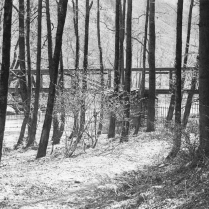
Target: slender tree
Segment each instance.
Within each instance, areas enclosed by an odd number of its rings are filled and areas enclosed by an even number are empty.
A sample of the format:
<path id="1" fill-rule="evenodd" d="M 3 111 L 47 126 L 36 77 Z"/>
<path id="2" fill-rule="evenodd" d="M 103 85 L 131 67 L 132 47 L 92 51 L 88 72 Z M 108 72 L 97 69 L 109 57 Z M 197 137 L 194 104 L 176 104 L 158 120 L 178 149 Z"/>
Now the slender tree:
<path id="1" fill-rule="evenodd" d="M 19 80 L 20 82 L 20 92 L 22 99 L 24 107 L 24 110 L 25 116 L 23 120 L 19 137 L 16 147 L 23 143 L 23 139 L 24 137 L 26 126 L 28 122 L 30 114 L 30 100 L 28 97 L 28 88 L 26 80 L 26 74 L 25 55 L 25 21 L 24 17 L 25 11 L 25 1 L 23 0 L 19 0 L 19 61 L 18 59 L 20 66 Z"/>
<path id="2" fill-rule="evenodd" d="M 42 36 L 41 38 L 42 30 L 42 0 L 39 0 L 38 3 L 38 28 L 37 47 L 37 53 L 36 72 L 36 79 L 35 98 L 33 111 L 33 114 L 31 124 L 31 132 L 29 133 L 29 137 L 28 141 L 27 146 L 28 147 L 34 144 L 36 133 L 37 128 L 38 112 L 39 105 L 40 89 L 41 71 L 41 50 Z"/>
<path id="3" fill-rule="evenodd" d="M 86 7 L 85 24 L 85 28 L 84 45 L 84 57 L 83 64 L 82 81 L 82 93 L 83 97 L 81 102 L 81 106 L 80 123 L 80 134 L 82 134 L 84 130 L 85 122 L 86 121 L 85 116 L 86 109 L 85 102 L 85 96 L 87 89 L 87 77 L 88 61 L 88 57 L 89 39 L 89 26 L 90 12 L 93 2 L 93 0 L 89 6 L 89 0 L 86 0 Z"/>
<path id="4" fill-rule="evenodd" d="M 140 89 L 140 95 L 139 95 L 142 100 L 141 100 L 139 108 L 139 114 L 137 124 L 135 128 L 134 135 L 137 135 L 139 131 L 139 129 L 141 122 L 141 115 L 143 111 L 144 103 L 145 86 L 145 82 L 146 68 L 146 59 L 147 43 L 148 29 L 149 13 L 149 0 L 147 0 L 146 14 L 145 23 L 144 41 L 143 50 L 143 66 L 142 77 Z"/>
<path id="5" fill-rule="evenodd" d="M 120 142 L 123 142 L 128 140 L 129 129 L 130 123 L 129 125 L 130 117 L 130 100 L 131 84 L 131 80 L 132 62 L 132 0 L 129 0 L 128 2 L 127 15 L 127 30 L 126 49 L 126 60 L 125 79 L 125 87 L 124 85 L 125 95 L 124 99 L 125 103 L 125 109 L 124 111 L 125 119 L 123 122 L 122 134 L 121 137 Z"/>
<path id="6" fill-rule="evenodd" d="M 182 82 L 181 87 L 182 85 L 182 93 L 183 91 L 185 80 L 186 73 L 185 70 L 187 67 L 188 57 L 190 41 L 191 28 L 192 18 L 192 13 L 194 2 L 194 0 L 191 0 L 189 12 L 188 21 L 187 36 L 186 40 L 185 53 L 183 63 L 183 67 Z M 168 126 L 168 123 L 172 120 L 175 106 L 175 77 L 173 80 L 172 75 L 170 79 L 171 92 L 171 96 L 169 108 L 166 120 Z M 188 109 L 186 110 L 186 114 L 187 114 L 191 111 Z M 186 104 L 188 104 L 187 108 L 190 108 L 189 107 L 189 103 Z M 187 97 L 190 98 L 191 98 L 191 95 Z M 185 120 L 187 116 L 185 114 Z"/>
<path id="7" fill-rule="evenodd" d="M 155 0 L 150 0 L 150 7 L 149 26 L 149 58 L 148 56 L 149 62 L 149 91 L 148 106 L 147 125 L 147 132 L 150 132 L 155 130 L 155 92 L 156 88 L 155 73 Z"/>
<path id="8" fill-rule="evenodd" d="M 53 128 L 52 145 L 54 145 L 59 144 L 64 131 L 65 123 L 65 112 L 64 95 L 64 72 L 63 59 L 62 52 L 61 50 L 60 59 L 60 79 L 59 77 L 57 88 L 55 100 L 55 104 L 58 97 L 60 97 L 60 101 L 59 105 L 61 106 L 60 108 L 60 112 L 56 111 L 54 111 L 53 116 Z M 59 118 L 59 114 L 57 113 L 60 113 L 60 121 Z"/>
<path id="9" fill-rule="evenodd" d="M 209 1 L 207 0 L 200 0 L 200 12 L 199 33 L 199 111 L 200 115 L 199 122 L 200 138 L 199 153 L 201 157 L 205 156 L 209 157 L 209 84 L 208 86 L 209 80 L 209 57 L 208 59 L 209 51 Z"/>
<path id="10" fill-rule="evenodd" d="M 104 108 L 104 74 L 103 57 L 103 53 L 101 43 L 100 20 L 100 0 L 97 0 L 97 33 L 98 43 L 99 53 L 100 67 L 100 71 L 101 93 L 101 98 L 100 115 L 98 131 L 97 135 L 101 135 L 103 124 Z"/>
<path id="11" fill-rule="evenodd" d="M 52 78 L 53 78 L 50 82 L 49 89 L 49 93 L 48 97 L 46 113 L 42 130 L 41 137 L 37 154 L 36 158 L 40 158 L 45 156 L 46 155 L 46 151 L 48 144 L 49 135 L 51 127 L 52 120 L 52 116 L 54 105 L 56 88 L 58 73 L 58 71 L 60 56 L 62 44 L 62 39 L 64 27 L 66 16 L 68 0 L 59 0 L 58 7 L 58 23 L 56 35 L 56 40 L 53 58 L 52 71 Z"/>
<path id="12" fill-rule="evenodd" d="M 167 157 L 167 159 L 173 158 L 176 156 L 180 149 L 181 145 L 181 100 L 182 102 L 181 93 L 181 89 L 182 91 L 181 84 L 181 73 L 182 53 L 182 28 L 183 8 L 183 0 L 178 0 L 177 9 L 177 27 L 176 34 L 176 58 L 175 62 L 176 78 L 176 83 L 175 102 L 175 135 L 173 139 L 173 146 L 171 151 Z"/>
<path id="13" fill-rule="evenodd" d="M 5 0 L 4 5 L 4 11 L 3 30 L 3 37 L 2 56 L 2 62 L 0 74 L 0 123 L 0 160 L 1 162 L 3 143 L 4 136 L 6 117 L 7 102 L 8 90 L 9 70 L 10 68 L 10 58 L 11 38 L 11 32 L 12 12 L 12 0 Z"/>
<path id="14" fill-rule="evenodd" d="M 72 84 L 73 94 L 75 95 L 79 90 L 78 91 L 79 83 L 79 72 L 80 54 L 80 45 L 79 28 L 79 23 L 78 14 L 79 16 L 78 9 L 78 0 L 72 0 L 73 8 L 73 12 L 74 16 L 73 19 L 74 25 L 74 29 L 76 41 L 76 45 L 75 62 L 75 69 L 74 78 L 72 78 Z M 79 117 L 78 119 L 79 113 L 79 111 L 75 110 L 74 111 L 74 120 L 73 129 L 71 134 L 69 138 L 70 139 L 74 137 L 74 136 L 78 134 L 78 130 L 79 126 L 78 123 Z"/>
<path id="15" fill-rule="evenodd" d="M 183 128 L 186 128 L 187 123 L 191 108 L 193 95 L 194 95 L 197 79 L 198 64 L 198 60 L 195 69 L 193 70 L 193 74 L 191 82 L 191 88 L 188 94 L 186 103 L 185 108 L 185 110 L 182 122 Z M 188 55 L 189 51 L 190 39 L 191 30 L 192 16 L 192 12 L 194 4 L 194 0 L 191 0 L 189 14 L 188 21 L 187 38 L 185 51 L 184 62 L 183 68 L 184 70 L 187 66 Z M 185 72 L 182 77 L 182 90 L 185 82 Z"/>
<path id="16" fill-rule="evenodd" d="M 115 55 L 114 72 L 114 96 L 118 96 L 120 81 L 119 60 L 119 47 L 120 37 L 119 39 L 120 31 L 120 6 L 121 2 L 120 0 L 116 0 L 116 6 L 115 23 Z M 108 138 L 114 138 L 115 136 L 115 129 L 116 117 L 114 112 L 112 111 L 110 115 L 110 121 L 109 125 Z"/>
<path id="17" fill-rule="evenodd" d="M 126 0 L 123 0 L 123 5 L 121 2 L 120 13 L 120 53 L 119 54 L 120 58 L 119 56 L 120 61 L 119 63 L 120 75 L 120 79 L 122 87 L 124 87 L 125 80 L 124 71 L 124 47 L 125 31 L 125 24 L 126 8 Z"/>
<path id="18" fill-rule="evenodd" d="M 30 109 L 31 104 L 32 88 L 32 84 L 31 67 L 31 60 L 30 37 L 30 30 L 31 12 L 31 7 L 30 0 L 27 0 L 27 12 L 26 27 L 27 31 L 26 32 L 26 39 L 27 57 L 27 64 L 28 72 L 27 70 L 28 79 L 27 96 L 27 97 L 29 108 L 26 110 L 28 110 L 27 114 L 28 112 L 28 134 L 29 134 L 31 130 L 31 125 L 30 127 L 31 121 L 30 113 L 31 107 Z"/>
<path id="19" fill-rule="evenodd" d="M 48 53 L 49 69 L 49 73 L 51 81 L 53 79 L 52 76 L 52 60 L 53 58 L 52 37 L 51 21 L 50 10 L 49 0 L 46 0 L 46 17 L 47 27 L 47 31 L 48 47 Z"/>
<path id="20" fill-rule="evenodd" d="M 197 81 L 198 79 L 199 63 L 199 59 L 197 56 L 197 62 L 195 68 L 193 69 L 192 76 L 190 91 L 188 93 L 187 99 L 185 107 L 185 109 L 182 121 L 182 128 L 184 128 L 185 129 L 187 125 L 189 116 L 190 114 L 190 112 L 192 104 L 192 100 L 195 93 Z"/>

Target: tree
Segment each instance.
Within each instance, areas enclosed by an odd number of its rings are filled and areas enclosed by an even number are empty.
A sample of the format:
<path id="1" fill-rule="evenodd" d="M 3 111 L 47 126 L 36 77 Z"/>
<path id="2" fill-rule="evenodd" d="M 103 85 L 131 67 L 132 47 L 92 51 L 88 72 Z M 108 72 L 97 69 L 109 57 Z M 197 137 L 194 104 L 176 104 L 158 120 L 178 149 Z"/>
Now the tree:
<path id="1" fill-rule="evenodd" d="M 182 122 L 183 128 L 187 128 L 186 127 L 188 120 L 188 118 L 189 116 L 192 103 L 192 99 L 195 91 L 197 79 L 197 73 L 199 66 L 198 59 L 197 62 L 195 69 L 193 70 L 193 74 L 191 84 L 191 88 L 188 94 L 186 103 L 185 108 L 185 110 Z M 194 0 L 191 0 L 189 14 L 188 21 L 187 38 L 185 51 L 184 62 L 183 68 L 184 70 L 187 66 L 188 55 L 189 49 L 190 38 L 191 30 L 192 16 L 192 12 L 194 4 Z M 185 77 L 185 75 L 183 75 L 182 82 L 182 89 L 183 89 Z"/>
<path id="2" fill-rule="evenodd" d="M 147 125 L 147 132 L 150 132 L 155 130 L 155 107 L 155 92 L 156 88 L 155 79 L 155 0 L 150 0 L 150 7 L 149 26 L 149 58 L 148 56 L 149 64 L 149 91 L 148 106 Z"/>
<path id="3" fill-rule="evenodd" d="M 60 106 L 56 108 L 60 110 L 58 112 L 55 108 L 55 110 L 53 114 L 53 128 L 52 145 L 54 145 L 59 144 L 64 131 L 65 123 L 65 110 L 64 97 L 63 92 L 64 94 L 64 72 L 63 59 L 62 52 L 61 50 L 60 59 L 60 76 L 58 82 L 56 94 L 55 99 L 55 104 L 58 106 Z M 58 100 L 58 98 L 60 99 L 60 103 L 58 103 L 56 104 L 57 99 Z M 59 118 L 59 114 L 60 112 L 60 116 Z"/>
<path id="4" fill-rule="evenodd" d="M 99 52 L 100 68 L 100 77 L 101 93 L 101 100 L 100 111 L 100 115 L 98 131 L 97 135 L 101 135 L 103 124 L 104 108 L 104 72 L 103 59 L 103 55 L 101 43 L 100 26 L 100 0 L 97 0 L 97 32 L 98 44 Z"/>
<path id="5" fill-rule="evenodd" d="M 125 31 L 125 24 L 126 8 L 126 0 L 123 0 L 123 5 L 122 4 L 121 2 L 120 13 L 120 50 L 119 54 L 120 58 L 119 57 L 120 61 L 119 63 L 120 75 L 120 79 L 122 87 L 124 87 L 125 80 L 124 71 L 124 47 Z M 123 6 L 123 8 L 121 7 Z"/>
<path id="6" fill-rule="evenodd" d="M 74 76 L 72 79 L 72 84 L 73 94 L 76 95 L 76 94 L 79 90 L 78 91 L 79 83 L 79 72 L 80 54 L 80 45 L 79 28 L 79 20 L 78 16 L 79 12 L 78 5 L 78 0 L 76 0 L 74 3 L 74 0 L 72 0 L 73 7 L 73 11 L 74 17 L 73 15 L 74 29 L 76 41 L 76 45 L 75 62 L 75 71 Z M 74 136 L 78 134 L 78 127 L 79 129 L 78 121 L 79 111 L 75 110 L 73 112 L 74 116 L 74 120 L 73 129 L 71 134 L 69 138 L 70 139 L 74 137 Z"/>
<path id="7" fill-rule="evenodd" d="M 36 72 L 36 83 L 35 94 L 35 98 L 33 110 L 33 114 L 31 124 L 31 132 L 29 133 L 29 137 L 28 141 L 27 146 L 28 147 L 34 144 L 36 134 L 37 126 L 38 112 L 39 104 L 40 90 L 41 70 L 41 51 L 42 45 L 41 47 L 42 40 L 42 36 L 41 38 L 42 32 L 42 0 L 39 0 L 38 3 L 38 28 L 37 47 L 37 53 Z"/>
<path id="8" fill-rule="evenodd" d="M 204 156 L 209 156 L 209 84 L 208 86 L 209 80 L 209 27 L 209 1 L 207 0 L 200 0 L 200 12 L 199 33 L 199 112 L 200 116 L 199 120 L 200 140 L 199 151 L 199 155 Z"/>
<path id="9" fill-rule="evenodd" d="M 40 158 L 45 156 L 46 155 L 46 151 L 48 144 L 49 135 L 51 127 L 53 110 L 54 106 L 56 87 L 58 75 L 58 71 L 60 56 L 62 44 L 62 39 L 64 27 L 66 16 L 68 0 L 59 0 L 58 7 L 58 22 L 56 36 L 55 48 L 54 51 L 52 69 L 52 80 L 50 80 L 49 91 L 46 113 L 43 126 L 37 154 L 36 158 Z"/>
<path id="10" fill-rule="evenodd" d="M 119 46 L 120 38 L 120 6 L 121 2 L 120 0 L 116 0 L 116 6 L 115 23 L 115 55 L 114 72 L 114 94 L 116 97 L 118 96 L 120 81 L 119 61 L 119 50 L 120 44 Z M 115 136 L 115 129 L 116 117 L 114 112 L 112 111 L 111 110 L 110 117 L 110 121 L 109 125 L 108 138 L 114 138 Z"/>
<path id="11" fill-rule="evenodd" d="M 11 31 L 12 11 L 12 0 L 5 0 L 4 7 L 4 11 L 3 30 L 3 38 L 2 57 L 2 62 L 0 76 L 0 125 L 0 160 L 1 162 L 3 144 L 6 116 L 7 102 L 8 88 L 8 84 L 10 65 L 10 58 L 11 38 Z"/>
<path id="12" fill-rule="evenodd" d="M 124 99 L 125 103 L 125 107 L 124 111 L 125 119 L 123 122 L 123 125 L 121 138 L 120 142 L 123 142 L 128 140 L 129 129 L 130 123 L 130 100 L 131 84 L 131 80 L 132 62 L 132 0 L 129 0 L 128 2 L 127 17 L 127 37 L 126 42 L 127 40 L 126 47 L 126 60 L 125 79 L 125 84 L 124 88 L 125 94 Z"/>
<path id="13" fill-rule="evenodd" d="M 27 55 L 27 64 L 28 72 L 27 70 L 28 80 L 27 95 L 29 108 L 27 114 L 28 112 L 28 134 L 29 134 L 31 130 L 30 121 L 31 123 L 30 110 L 32 90 L 32 84 L 31 67 L 31 60 L 30 37 L 30 27 L 31 15 L 30 0 L 27 0 L 27 12 L 26 27 L 27 31 L 26 32 L 26 39 Z"/>
<path id="14" fill-rule="evenodd" d="M 49 67 L 49 71 L 50 79 L 52 79 L 52 63 L 53 55 L 52 40 L 51 24 L 50 9 L 49 0 L 46 0 L 46 17 L 47 27 L 47 31 L 48 47 L 48 55 Z"/>
<path id="15" fill-rule="evenodd" d="M 84 45 L 84 57 L 83 64 L 82 81 L 82 95 L 83 97 L 81 102 L 81 106 L 80 123 L 80 129 L 79 134 L 82 135 L 84 131 L 85 121 L 86 121 L 85 116 L 86 109 L 85 102 L 85 96 L 87 89 L 87 78 L 88 60 L 88 56 L 89 38 L 89 27 L 90 11 L 93 4 L 93 0 L 89 6 L 89 0 L 86 0 L 86 9 L 85 24 L 85 28 Z"/>
<path id="16" fill-rule="evenodd" d="M 176 156 L 180 149 L 181 145 L 181 100 L 182 102 L 181 93 L 182 90 L 181 85 L 182 80 L 181 77 L 181 73 L 182 53 L 182 26 L 183 6 L 183 0 L 178 0 L 177 11 L 177 20 L 176 39 L 176 57 L 175 61 L 176 79 L 176 83 L 175 102 L 175 135 L 173 138 L 173 146 L 171 151 L 167 157 L 167 159 L 173 158 Z"/>
<path id="17" fill-rule="evenodd" d="M 141 114 L 143 114 L 145 113 L 142 113 L 144 104 L 144 100 L 143 100 L 145 92 L 145 83 L 146 67 L 146 59 L 147 43 L 148 28 L 149 14 L 149 0 L 147 0 L 146 14 L 145 23 L 144 41 L 143 50 L 143 66 L 142 77 L 140 89 L 141 92 L 138 93 L 141 95 L 139 95 L 142 100 L 141 100 L 139 108 L 139 113 L 138 120 L 137 124 L 135 128 L 134 135 L 137 135 L 139 131 L 139 129 L 141 122 Z"/>
<path id="18" fill-rule="evenodd" d="M 25 55 L 25 21 L 24 17 L 25 11 L 25 4 L 24 0 L 19 0 L 19 60 L 18 60 L 20 68 L 19 78 L 20 84 L 20 92 L 24 107 L 24 110 L 25 116 L 23 120 L 19 137 L 16 147 L 16 148 L 21 144 L 23 143 L 23 139 L 25 132 L 26 126 L 28 122 L 30 114 L 30 99 L 27 97 L 30 96 L 30 92 L 28 95 L 28 88 L 26 78 L 26 74 Z"/>

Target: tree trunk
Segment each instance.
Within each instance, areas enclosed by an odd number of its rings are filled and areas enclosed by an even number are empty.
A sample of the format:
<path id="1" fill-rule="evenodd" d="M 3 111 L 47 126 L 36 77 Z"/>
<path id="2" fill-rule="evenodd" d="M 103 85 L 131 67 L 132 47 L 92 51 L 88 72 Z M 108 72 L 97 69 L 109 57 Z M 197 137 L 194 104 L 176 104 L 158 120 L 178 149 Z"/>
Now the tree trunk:
<path id="1" fill-rule="evenodd" d="M 61 50 L 60 61 L 60 78 L 58 82 L 58 89 L 56 97 L 57 97 L 60 95 L 61 97 L 61 112 L 59 113 L 60 115 L 60 119 L 59 121 L 59 116 L 57 110 L 53 115 L 53 128 L 52 145 L 54 145 L 59 144 L 64 131 L 65 123 L 65 113 L 64 94 L 63 96 L 64 90 L 64 72 L 63 59 L 62 52 Z M 55 102 L 56 100 L 56 98 L 55 97 Z"/>
<path id="2" fill-rule="evenodd" d="M 187 35 L 185 51 L 183 66 L 183 72 L 182 79 L 181 83 L 182 81 L 181 87 L 182 85 L 182 93 L 183 91 L 185 80 L 185 70 L 187 67 L 188 56 L 190 40 L 191 26 L 193 3 L 194 5 L 194 0 L 191 0 L 190 8 L 189 13 L 188 22 Z M 170 101 L 169 109 L 168 114 L 166 120 L 168 125 L 171 120 L 172 120 L 175 106 L 175 78 L 171 84 L 171 91 L 172 93 Z"/>
<path id="3" fill-rule="evenodd" d="M 3 30 L 3 38 L 2 57 L 2 64 L 0 74 L 0 123 L 0 162 L 1 162 L 3 143 L 4 136 L 6 117 L 7 102 L 8 88 L 8 83 L 10 67 L 10 58 L 11 38 L 11 31 L 12 11 L 12 0 L 6 0 L 4 4 L 4 11 Z"/>
<path id="4" fill-rule="evenodd" d="M 190 92 L 189 90 L 187 100 L 186 102 L 184 114 L 182 122 L 182 126 L 184 126 L 181 128 L 185 129 L 187 125 L 189 116 L 190 114 L 190 110 L 191 110 L 193 95 L 194 97 L 197 82 L 198 72 L 199 68 L 198 61 L 197 59 L 197 64 L 193 72 L 192 78 Z"/>
<path id="5" fill-rule="evenodd" d="M 27 11 L 26 28 L 27 30 L 26 35 L 26 39 L 27 55 L 27 62 L 28 72 L 27 71 L 28 78 L 28 82 L 27 95 L 29 108 L 28 111 L 28 137 L 29 139 L 29 134 L 31 130 L 31 123 L 30 125 L 31 120 L 30 111 L 32 91 L 32 85 L 31 68 L 31 62 L 30 45 L 30 25 L 31 17 L 30 0 L 27 0 Z"/>
<path id="6" fill-rule="evenodd" d="M 186 103 L 184 115 L 182 123 L 183 124 L 183 128 L 187 128 L 186 127 L 188 121 L 188 118 L 189 116 L 192 103 L 192 99 L 194 94 L 195 89 L 197 80 L 197 77 L 195 79 L 195 76 L 197 76 L 197 72 L 196 73 L 197 69 L 196 67 L 193 73 L 194 74 L 192 78 L 191 84 L 191 88 L 189 93 L 188 94 L 187 101 Z M 189 48 L 190 38 L 191 30 L 192 16 L 192 12 L 194 4 L 194 0 L 191 0 L 190 8 L 189 12 L 188 23 L 187 36 L 185 52 L 184 61 L 183 69 L 186 69 L 187 65 L 188 56 Z M 185 80 L 185 73 L 184 71 L 182 78 L 182 89 L 183 91 Z"/>
<path id="7" fill-rule="evenodd" d="M 37 156 L 36 158 L 40 158 L 45 156 L 46 155 L 46 151 L 48 144 L 49 135 L 51 127 L 54 104 L 56 88 L 58 73 L 59 62 L 62 44 L 62 40 L 63 32 L 66 16 L 66 15 L 68 0 L 60 0 L 58 4 L 58 23 L 56 35 L 56 40 L 54 54 L 53 58 L 52 73 L 52 77 L 53 79 L 54 80 L 50 81 L 49 90 L 46 113 L 42 131 L 38 149 Z"/>
<path id="8" fill-rule="evenodd" d="M 73 93 L 75 96 L 76 98 L 76 93 L 78 93 L 79 89 L 79 70 L 80 52 L 80 45 L 79 30 L 78 25 L 79 27 L 78 12 L 78 0 L 76 0 L 74 3 L 74 0 L 72 0 L 73 8 L 74 17 L 73 18 L 74 24 L 74 28 L 76 40 L 76 48 L 75 65 L 75 69 L 74 78 L 72 78 L 72 85 Z M 79 113 L 76 109 L 73 113 L 74 115 L 74 123 L 72 132 L 69 138 L 71 139 L 72 138 L 78 134 L 79 125 L 78 124 L 78 119 Z"/>
<path id="9" fill-rule="evenodd" d="M 120 6 L 121 2 L 120 0 L 116 0 L 116 7 L 115 24 L 115 55 L 114 72 L 114 95 L 117 96 L 118 96 L 120 81 L 119 63 L 119 52 L 120 32 Z M 115 126 L 116 120 L 115 113 L 111 111 L 110 116 L 110 121 L 109 125 L 108 138 L 114 138 L 115 136 Z"/>
<path id="10" fill-rule="evenodd" d="M 125 119 L 123 122 L 122 132 L 120 142 L 128 141 L 129 130 L 130 122 L 130 100 L 131 84 L 131 80 L 132 62 L 132 0 L 129 0 L 128 2 L 127 17 L 127 32 L 126 55 L 126 60 L 125 79 L 125 86 L 124 91 L 125 89 L 125 95 L 124 99 L 125 103 L 125 107 L 124 111 Z"/>
<path id="11" fill-rule="evenodd" d="M 87 91 L 87 78 L 88 60 L 88 55 L 89 37 L 89 26 L 90 12 L 93 2 L 93 0 L 89 6 L 89 0 L 86 0 L 86 10 L 85 25 L 85 29 L 84 46 L 84 59 L 83 64 L 82 81 L 82 93 L 83 97 L 81 102 L 81 106 L 80 123 L 80 128 L 79 132 L 82 133 L 83 133 L 86 120 L 85 115 L 86 110 L 85 99 Z"/>
<path id="12" fill-rule="evenodd" d="M 185 74 L 185 70 L 187 67 L 188 55 L 189 51 L 190 39 L 191 29 L 192 17 L 192 13 L 194 2 L 194 0 L 191 0 L 189 13 L 188 20 L 187 36 L 186 43 L 185 52 L 184 59 L 183 68 L 184 72 L 183 70 L 182 81 L 182 91 L 183 91 L 185 80 L 186 75 Z"/>
<path id="13" fill-rule="evenodd" d="M 24 17 L 25 11 L 24 0 L 19 0 L 19 55 L 20 73 L 19 72 L 20 79 L 19 77 L 20 85 L 20 92 L 24 108 L 24 112 L 25 116 L 23 120 L 19 137 L 18 141 L 15 148 L 16 148 L 23 143 L 24 136 L 26 127 L 30 114 L 30 103 L 29 103 L 27 91 L 28 91 L 27 87 L 26 78 L 26 74 L 25 55 L 25 31 Z"/>
<path id="14" fill-rule="evenodd" d="M 126 8 L 126 0 L 123 0 L 123 5 L 122 4 L 121 2 L 120 11 L 120 56 L 119 54 L 120 58 L 118 59 L 120 59 L 119 63 L 120 75 L 120 79 L 122 87 L 123 89 L 125 81 L 124 70 L 124 47 L 125 31 L 125 24 Z M 123 10 L 122 7 L 122 5 L 123 6 Z"/>
<path id="15" fill-rule="evenodd" d="M 143 50 L 143 66 L 142 77 L 140 91 L 141 91 L 139 97 L 142 99 L 139 105 L 139 115 L 137 121 L 136 127 L 135 128 L 134 135 L 136 135 L 138 134 L 141 122 L 141 118 L 142 114 L 146 114 L 143 111 L 144 103 L 144 99 L 143 101 L 145 90 L 145 83 L 146 67 L 146 59 L 147 43 L 147 37 L 148 29 L 149 13 L 149 0 L 147 0 L 146 14 L 145 25 L 144 43 Z"/>
<path id="16" fill-rule="evenodd" d="M 155 80 L 155 0 L 150 0 L 150 7 L 149 26 L 149 58 L 148 56 L 149 62 L 149 91 L 148 106 L 147 125 L 147 132 L 150 132 L 155 130 L 155 91 L 156 87 Z"/>
<path id="17" fill-rule="evenodd" d="M 46 0 L 46 14 L 47 30 L 48 46 L 48 52 L 49 68 L 49 73 L 51 81 L 53 79 L 52 76 L 52 63 L 53 51 L 52 38 L 51 25 L 50 10 L 49 0 Z"/>
<path id="18" fill-rule="evenodd" d="M 37 54 L 36 73 L 36 79 L 35 98 L 33 111 L 33 114 L 31 124 L 31 132 L 29 133 L 29 137 L 28 141 L 27 146 L 28 147 L 34 144 L 35 140 L 36 133 L 37 127 L 38 114 L 39 102 L 40 90 L 41 70 L 41 44 L 42 36 L 41 38 L 42 30 L 42 0 L 39 0 L 38 3 L 38 29 L 37 48 Z"/>
<path id="19" fill-rule="evenodd" d="M 101 43 L 100 30 L 100 0 L 97 0 L 97 34 L 98 42 L 99 54 L 100 64 L 100 68 L 101 90 L 101 97 L 100 112 L 99 125 L 97 134 L 100 135 L 101 135 L 103 126 L 103 122 L 104 108 L 104 72 L 103 59 L 103 55 Z"/>
<path id="20" fill-rule="evenodd" d="M 209 80 L 209 57 L 208 59 L 209 51 L 209 1 L 207 0 L 200 0 L 200 13 L 199 34 L 199 59 L 200 57 L 199 64 L 199 109 L 200 115 L 199 122 L 200 138 L 199 153 L 201 153 L 202 157 L 207 156 L 208 158 L 209 154 L 209 84 L 208 86 Z"/>
<path id="21" fill-rule="evenodd" d="M 176 45 L 176 58 L 175 62 L 176 76 L 176 83 L 175 102 L 175 135 L 173 139 L 173 146 L 171 151 L 167 157 L 167 159 L 174 158 L 178 153 L 180 149 L 181 145 L 181 100 L 182 102 L 181 93 L 181 89 L 182 91 L 181 84 L 181 72 L 182 52 L 182 26 L 183 6 L 183 0 L 178 0 L 177 11 L 177 26 Z"/>

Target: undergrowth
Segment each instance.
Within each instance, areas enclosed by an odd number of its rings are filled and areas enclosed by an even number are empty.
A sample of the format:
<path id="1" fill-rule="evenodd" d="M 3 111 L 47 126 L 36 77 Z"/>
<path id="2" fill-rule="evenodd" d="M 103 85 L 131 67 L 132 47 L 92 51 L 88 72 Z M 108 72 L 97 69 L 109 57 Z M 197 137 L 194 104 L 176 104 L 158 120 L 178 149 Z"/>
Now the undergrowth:
<path id="1" fill-rule="evenodd" d="M 188 158 L 185 158 L 185 151 L 181 151 L 176 159 L 172 162 L 168 164 L 162 164 L 146 168 L 144 171 L 140 170 L 136 171 L 126 172 L 112 180 L 109 180 L 95 190 L 94 196 L 86 202 L 85 208 L 122 208 L 130 209 L 134 208 L 143 209 L 170 209 L 174 208 L 181 209 L 204 209 L 209 208 L 209 160 L 206 160 L 203 167 L 190 168 Z"/>

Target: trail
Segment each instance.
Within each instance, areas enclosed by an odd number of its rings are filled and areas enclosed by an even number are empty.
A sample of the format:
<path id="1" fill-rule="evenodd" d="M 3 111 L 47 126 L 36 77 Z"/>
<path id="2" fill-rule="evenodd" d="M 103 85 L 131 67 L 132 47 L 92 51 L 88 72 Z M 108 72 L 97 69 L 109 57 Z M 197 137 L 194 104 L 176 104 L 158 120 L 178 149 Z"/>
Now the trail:
<path id="1" fill-rule="evenodd" d="M 116 176 L 129 171 L 138 169 L 143 170 L 150 166 L 160 162 L 166 155 L 170 145 L 163 139 L 153 138 L 156 134 L 141 133 L 139 137 L 131 137 L 128 143 L 118 144 L 119 139 L 109 140 L 104 136 L 101 137 L 98 146 L 94 149 L 88 149 L 85 154 L 82 148 L 78 149 L 73 158 L 64 158 L 64 147 L 60 146 L 56 147 L 53 156 L 49 154 L 51 150 L 49 145 L 47 157 L 41 159 L 35 160 L 37 150 L 17 151 L 11 150 L 10 152 L 6 151 L 3 158 L 0 170 L 0 208 L 11 208 L 32 209 L 49 208 L 53 209 L 58 208 L 85 208 L 85 199 L 90 198 L 96 188 L 102 185 L 107 185 L 111 186 L 111 183 Z"/>

